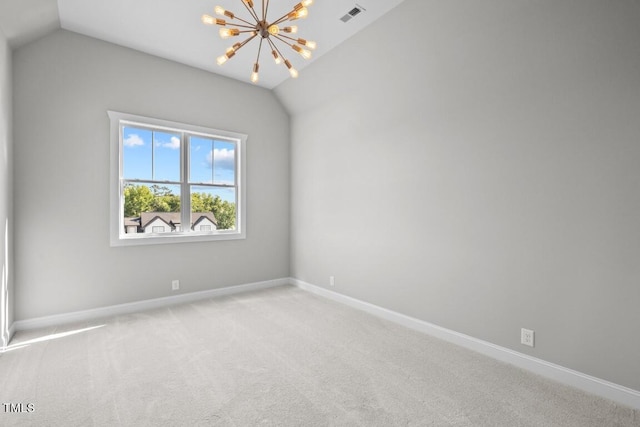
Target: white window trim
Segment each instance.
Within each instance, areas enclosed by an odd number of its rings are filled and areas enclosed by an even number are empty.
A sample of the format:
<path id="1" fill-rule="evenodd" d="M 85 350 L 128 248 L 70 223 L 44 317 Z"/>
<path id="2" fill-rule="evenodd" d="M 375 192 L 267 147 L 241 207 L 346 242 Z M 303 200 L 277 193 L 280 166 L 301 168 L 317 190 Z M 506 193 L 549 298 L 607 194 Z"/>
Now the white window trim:
<path id="1" fill-rule="evenodd" d="M 248 136 L 244 134 L 148 117 L 113 111 L 107 111 L 110 119 L 110 229 L 110 246 L 125 246 L 178 243 L 246 239 L 246 163 L 245 146 Z M 170 131 L 180 131 L 232 140 L 236 141 L 236 178 L 237 182 L 236 195 L 236 212 L 237 218 L 235 230 L 215 230 L 201 234 L 187 231 L 161 234 L 126 234 L 124 226 L 124 213 L 123 192 L 121 187 L 123 166 L 122 151 L 122 137 L 120 129 L 121 122 L 127 122 L 160 128 Z M 182 174 L 183 186 L 186 185 L 186 175 Z M 182 206 L 183 209 L 190 211 L 190 206 Z M 185 147 L 180 147 L 184 156 L 188 154 L 184 152 Z"/>

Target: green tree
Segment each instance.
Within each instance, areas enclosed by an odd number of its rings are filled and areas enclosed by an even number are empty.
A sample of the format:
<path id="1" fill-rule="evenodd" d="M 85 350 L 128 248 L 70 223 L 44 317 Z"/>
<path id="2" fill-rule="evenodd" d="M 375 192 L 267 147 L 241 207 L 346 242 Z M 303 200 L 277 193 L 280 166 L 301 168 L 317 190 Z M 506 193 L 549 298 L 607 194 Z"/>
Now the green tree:
<path id="1" fill-rule="evenodd" d="M 153 194 L 154 199 L 151 205 L 151 211 L 158 212 L 180 212 L 180 197 L 172 193 L 170 188 L 163 186 L 156 185 L 152 185 L 151 190 Z"/>
<path id="2" fill-rule="evenodd" d="M 235 224 L 236 212 L 235 203 L 228 202 L 223 200 L 217 195 L 214 199 L 213 213 L 217 220 L 217 224 L 218 229 L 235 229 Z"/>
<path id="3" fill-rule="evenodd" d="M 222 200 L 219 196 L 212 196 L 211 194 L 203 193 L 192 193 L 191 198 L 192 212 L 212 212 L 217 220 L 217 229 L 222 230 L 235 228 L 235 220 L 236 214 L 235 203 Z"/>
<path id="4" fill-rule="evenodd" d="M 124 213 L 125 217 L 137 217 L 143 212 L 178 212 L 180 209 L 180 198 L 171 192 L 170 188 L 157 185 L 150 186 L 129 184 L 125 187 L 124 192 L 125 203 L 124 204 Z"/>
<path id="5" fill-rule="evenodd" d="M 142 185 L 126 185 L 124 191 L 124 217 L 139 217 L 141 212 L 145 212 L 150 210 L 154 200 L 154 196 L 149 187 Z"/>
<path id="6" fill-rule="evenodd" d="M 191 193 L 191 204 L 192 212 L 213 212 L 213 208 L 214 206 L 213 202 L 213 198 L 210 194 L 202 193 Z"/>
<path id="7" fill-rule="evenodd" d="M 155 185 L 150 186 L 129 184 L 124 188 L 125 207 L 124 217 L 137 217 L 143 212 L 180 212 L 180 197 L 172 193 L 171 189 L 165 186 Z M 234 203 L 223 200 L 218 196 L 212 196 L 211 194 L 195 192 L 191 194 L 191 208 L 192 212 L 212 212 L 217 221 L 217 229 L 222 230 L 235 229 L 236 207 Z"/>

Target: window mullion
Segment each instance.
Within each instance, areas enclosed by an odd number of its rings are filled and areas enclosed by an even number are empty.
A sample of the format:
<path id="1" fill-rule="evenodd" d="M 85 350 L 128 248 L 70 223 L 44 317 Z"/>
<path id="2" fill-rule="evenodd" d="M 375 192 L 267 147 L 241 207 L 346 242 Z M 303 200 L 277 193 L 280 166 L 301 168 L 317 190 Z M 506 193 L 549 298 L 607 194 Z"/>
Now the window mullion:
<path id="1" fill-rule="evenodd" d="M 151 134 L 151 174 L 152 180 L 155 180 L 155 131 L 152 131 Z"/>
<path id="2" fill-rule="evenodd" d="M 181 132 L 181 142 L 180 146 L 181 154 L 181 212 L 182 228 L 183 232 L 190 232 L 191 212 L 191 199 L 189 181 L 190 166 L 189 151 L 189 139 L 186 132 Z"/>

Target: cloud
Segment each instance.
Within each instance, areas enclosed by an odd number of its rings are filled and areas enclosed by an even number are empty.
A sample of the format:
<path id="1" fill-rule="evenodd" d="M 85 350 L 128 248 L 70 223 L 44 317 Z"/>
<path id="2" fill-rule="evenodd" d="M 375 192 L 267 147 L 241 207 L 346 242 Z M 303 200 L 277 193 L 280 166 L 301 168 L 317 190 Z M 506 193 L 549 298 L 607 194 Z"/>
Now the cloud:
<path id="1" fill-rule="evenodd" d="M 217 169 L 235 170 L 235 151 L 231 150 L 224 148 L 226 149 L 215 149 L 209 152 L 207 156 L 207 163 L 209 167 L 213 167 Z"/>
<path id="2" fill-rule="evenodd" d="M 145 143 L 144 141 L 139 135 L 135 134 L 130 134 L 123 142 L 124 146 L 129 147 L 143 146 Z"/>
<path id="3" fill-rule="evenodd" d="M 180 147 L 180 140 L 177 136 L 172 136 L 170 140 L 170 142 L 157 142 L 155 146 L 159 146 L 172 149 L 179 149 Z"/>

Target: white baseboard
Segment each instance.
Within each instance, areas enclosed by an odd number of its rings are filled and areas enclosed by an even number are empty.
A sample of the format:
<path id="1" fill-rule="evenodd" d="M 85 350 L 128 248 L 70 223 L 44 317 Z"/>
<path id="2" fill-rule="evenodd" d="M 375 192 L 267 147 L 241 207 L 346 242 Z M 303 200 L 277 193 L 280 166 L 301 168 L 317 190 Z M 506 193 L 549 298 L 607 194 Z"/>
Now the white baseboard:
<path id="1" fill-rule="evenodd" d="M 480 353 L 490 357 L 519 367 L 539 375 L 636 409 L 640 410 L 640 391 L 635 390 L 601 379 L 500 346 L 460 333 L 365 302 L 338 293 L 291 277 L 290 283 L 302 289 L 366 312 L 409 328 L 444 340 Z"/>
<path id="2" fill-rule="evenodd" d="M 240 293 L 290 284 L 290 279 L 286 278 L 272 280 L 189 293 L 135 302 L 61 314 L 16 321 L 11 325 L 14 331 L 34 329 L 90 320 L 138 312 L 183 303 L 191 302 L 216 297 Z"/>

